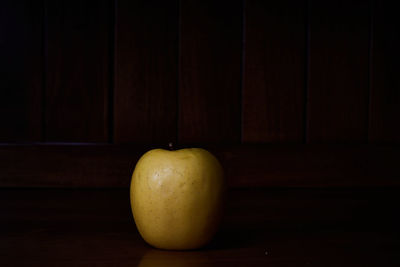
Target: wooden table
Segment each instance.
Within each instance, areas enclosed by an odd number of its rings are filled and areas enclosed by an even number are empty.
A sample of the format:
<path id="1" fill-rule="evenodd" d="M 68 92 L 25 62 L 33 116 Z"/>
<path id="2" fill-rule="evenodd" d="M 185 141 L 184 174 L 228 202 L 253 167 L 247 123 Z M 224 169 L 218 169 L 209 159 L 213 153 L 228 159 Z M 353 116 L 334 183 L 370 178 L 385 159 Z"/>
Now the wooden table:
<path id="1" fill-rule="evenodd" d="M 398 228 L 400 221 L 399 217 L 400 189 L 379 188 L 349 189 L 301 189 L 269 188 L 267 189 L 234 189 L 230 191 L 229 202 L 223 224 L 213 243 L 201 250 L 181 252 L 156 250 L 150 247 L 142 240 L 137 231 L 130 210 L 128 189 L 0 189 L 0 266 L 400 266 L 400 237 Z"/>

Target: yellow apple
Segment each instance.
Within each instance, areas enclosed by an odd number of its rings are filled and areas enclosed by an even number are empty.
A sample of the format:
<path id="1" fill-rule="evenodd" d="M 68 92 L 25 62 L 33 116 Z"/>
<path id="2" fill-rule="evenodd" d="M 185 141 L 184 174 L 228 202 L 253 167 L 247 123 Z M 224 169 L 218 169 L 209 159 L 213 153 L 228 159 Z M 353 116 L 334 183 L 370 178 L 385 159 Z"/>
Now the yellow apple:
<path id="1" fill-rule="evenodd" d="M 131 206 L 135 222 L 139 232 L 145 241 L 156 248 L 178 250 L 193 249 L 201 247 L 211 240 L 217 229 L 221 218 L 226 187 L 223 170 L 217 159 L 209 152 L 200 148 L 189 148 L 172 151 L 161 149 L 153 149 L 144 154 L 137 163 L 132 176 L 130 191 Z"/>

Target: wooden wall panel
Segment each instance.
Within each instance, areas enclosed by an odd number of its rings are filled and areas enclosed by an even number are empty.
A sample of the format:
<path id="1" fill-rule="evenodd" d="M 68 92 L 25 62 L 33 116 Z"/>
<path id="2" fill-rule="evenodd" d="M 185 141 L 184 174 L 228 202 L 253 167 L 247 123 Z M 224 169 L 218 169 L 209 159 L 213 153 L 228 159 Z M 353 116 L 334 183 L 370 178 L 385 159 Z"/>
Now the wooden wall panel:
<path id="1" fill-rule="evenodd" d="M 240 104 L 242 32 L 242 1 L 219 1 L 183 0 L 180 7 L 181 13 L 180 63 L 179 96 L 179 141 L 186 143 L 213 142 L 239 142 L 240 138 L 241 110 Z"/>
<path id="2" fill-rule="evenodd" d="M 98 142 L 107 141 L 108 127 L 108 99 L 107 101 L 109 82 L 109 42 L 110 6 L 108 0 L 103 0 L 94 2 L 86 0 L 59 0 L 55 1 L 47 1 L 46 12 L 47 41 L 46 46 L 47 50 L 46 61 L 47 68 L 46 81 L 46 120 L 45 124 L 46 130 L 45 136 L 47 141 Z"/>
<path id="3" fill-rule="evenodd" d="M 400 166 L 398 162 L 400 155 L 400 149 L 396 147 L 373 145 L 328 145 L 324 144 L 292 145 L 256 145 L 204 146 L 220 160 L 224 168 L 229 186 L 242 187 L 348 187 L 400 186 Z M 137 161 L 144 152 L 155 147 L 145 146 L 115 145 L 101 145 L 0 145 L 0 187 L 129 187 L 131 176 Z"/>
<path id="4" fill-rule="evenodd" d="M 400 20 L 397 5 L 390 1 L 375 1 L 373 15 L 373 31 L 371 81 L 370 125 L 370 132 L 369 137 L 372 142 L 400 143 L 400 82 L 399 78 L 400 62 Z"/>
<path id="5" fill-rule="evenodd" d="M 122 146 L 102 144 L 80 145 L 12 145 L 0 146 L 0 187 L 100 187 L 128 186 L 129 182 L 136 163 L 139 158 L 146 150 L 138 147 L 134 149 L 128 146 Z"/>
<path id="6" fill-rule="evenodd" d="M 363 142 L 367 140 L 368 118 L 369 54 L 370 5 L 368 0 L 342 1 L 310 1 L 310 62 L 308 102 L 308 141 L 313 142 Z"/>
<path id="7" fill-rule="evenodd" d="M 243 103 L 243 142 L 250 142 L 299 142 L 304 140 L 305 83 L 306 55 L 306 1 L 296 1 L 292 0 L 276 1 L 248 0 L 245 6 L 245 45 Z"/>
<path id="8" fill-rule="evenodd" d="M 0 142 L 31 141 L 41 141 L 42 137 L 42 80 L 43 74 L 42 47 L 43 1 L 11 0 L 1 1 L 0 12 Z"/>
<path id="9" fill-rule="evenodd" d="M 149 143 L 168 143 L 168 141 L 176 141 L 177 129 L 177 110 L 178 32 L 178 1 L 142 0 L 134 1 L 122 0 L 117 2 L 116 23 L 115 99 L 114 103 L 115 119 L 114 137 L 116 142 Z"/>

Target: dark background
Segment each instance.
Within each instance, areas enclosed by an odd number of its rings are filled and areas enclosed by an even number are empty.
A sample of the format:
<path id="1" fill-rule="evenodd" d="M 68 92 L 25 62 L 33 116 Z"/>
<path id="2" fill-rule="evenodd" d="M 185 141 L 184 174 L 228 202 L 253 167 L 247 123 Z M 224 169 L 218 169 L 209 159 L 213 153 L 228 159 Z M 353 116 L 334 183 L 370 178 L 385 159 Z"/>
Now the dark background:
<path id="1" fill-rule="evenodd" d="M 395 1 L 297 0 L 266 1 L 260 0 L 97 0 L 2 0 L 0 4 L 0 266 L 275 266 L 400 266 L 399 204 L 400 200 L 400 18 Z M 172 252 L 153 249 L 144 242 L 135 226 L 130 207 L 129 182 L 138 157 L 151 148 L 168 146 L 173 141 L 175 148 L 197 146 L 207 148 L 221 160 L 230 186 L 223 220 L 219 231 L 212 242 L 200 251 Z"/>
<path id="2" fill-rule="evenodd" d="M 392 1 L 252 1 L 211 1 L 197 0 L 167 1 L 89 0 L 53 1 L 6 0 L 1 2 L 0 29 L 0 186 L 12 187 L 17 186 L 127 186 L 136 159 L 149 148 L 163 146 L 172 141 L 179 147 L 194 145 L 207 147 L 218 156 L 226 167 L 231 185 L 242 186 L 384 186 L 399 185 L 398 146 L 400 139 L 400 82 L 398 78 L 400 37 L 398 13 Z"/>

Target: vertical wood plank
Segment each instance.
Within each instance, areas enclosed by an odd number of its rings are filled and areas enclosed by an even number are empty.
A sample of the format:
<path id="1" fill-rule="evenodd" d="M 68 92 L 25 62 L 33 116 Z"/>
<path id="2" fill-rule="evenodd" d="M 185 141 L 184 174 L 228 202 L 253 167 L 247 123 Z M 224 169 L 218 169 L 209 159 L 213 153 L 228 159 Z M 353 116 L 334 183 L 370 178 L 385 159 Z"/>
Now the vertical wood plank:
<path id="1" fill-rule="evenodd" d="M 369 0 L 341 1 L 311 1 L 310 10 L 310 57 L 308 119 L 308 141 L 313 142 L 363 142 L 367 140 L 368 118 L 369 42 L 369 31 L 370 19 Z"/>
<path id="2" fill-rule="evenodd" d="M 242 25 L 242 1 L 182 0 L 181 6 L 180 72 L 179 99 L 179 140 L 184 143 L 209 142 L 236 142 L 240 140 L 241 109 L 240 105 L 241 75 Z"/>
<path id="3" fill-rule="evenodd" d="M 11 0 L 7 0 L 1 2 L 0 11 L 0 126 L 0 142 L 42 141 L 42 78 L 43 74 L 42 47 L 43 1 Z"/>
<path id="4" fill-rule="evenodd" d="M 304 139 L 305 82 L 305 73 L 306 63 L 305 59 L 306 49 L 306 1 L 297 1 L 291 0 L 277 1 L 247 0 L 245 7 L 245 44 L 243 106 L 243 142 L 276 142 L 285 141 L 298 142 Z"/>
<path id="5" fill-rule="evenodd" d="M 387 142 L 396 143 L 400 142 L 400 82 L 399 78 L 400 60 L 400 19 L 398 15 L 398 9 L 396 4 L 390 1 L 374 1 L 373 20 L 372 66 L 371 71 L 372 76 L 371 83 L 370 114 L 369 140 L 373 142 Z"/>
<path id="6" fill-rule="evenodd" d="M 170 141 L 176 141 L 177 123 L 177 95 L 178 27 L 178 0 L 170 1 L 153 0 L 149 1 L 141 0 L 132 1 L 126 0 L 117 1 L 116 14 L 116 39 L 115 84 L 114 107 L 115 112 L 114 123 L 114 137 L 116 142 L 125 142 L 138 143 L 142 142 L 153 143 L 166 143 Z"/>
<path id="7" fill-rule="evenodd" d="M 110 7 L 107 0 L 102 0 L 94 2 L 86 0 L 59 0 L 46 2 L 47 20 L 47 57 L 46 116 L 46 141 L 99 142 L 106 141 L 108 132 L 107 99 L 109 83 L 109 39 Z"/>

